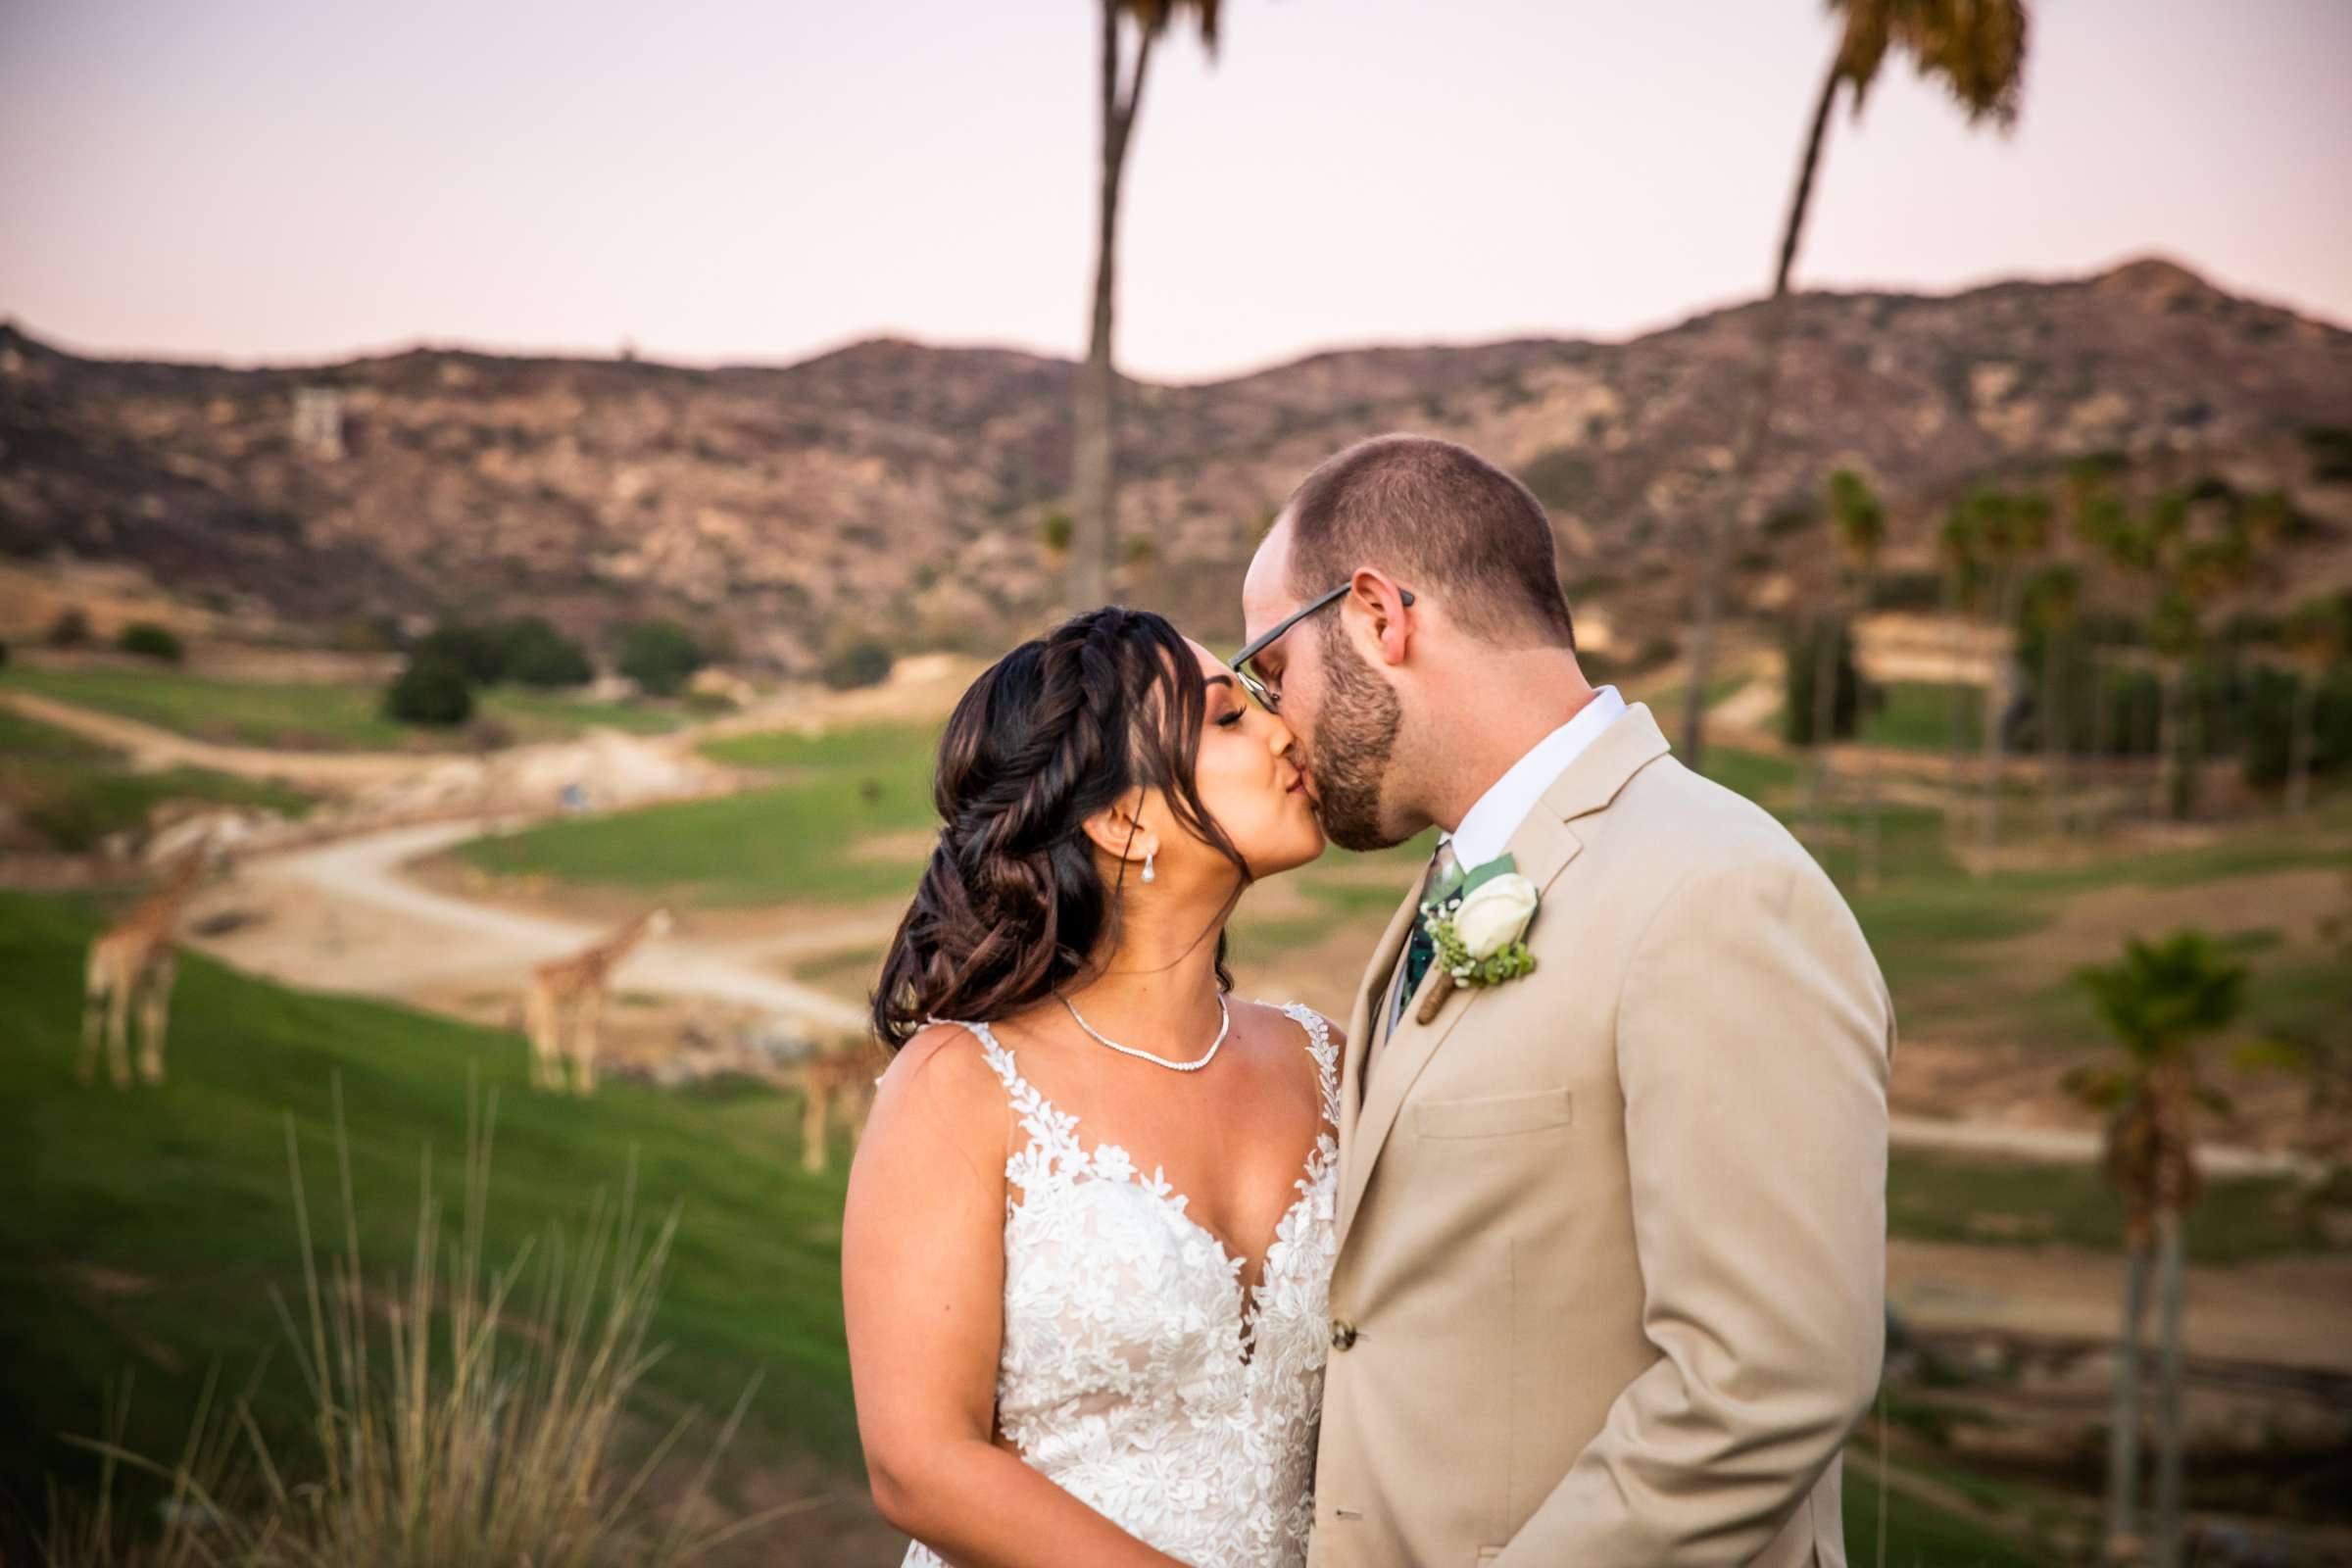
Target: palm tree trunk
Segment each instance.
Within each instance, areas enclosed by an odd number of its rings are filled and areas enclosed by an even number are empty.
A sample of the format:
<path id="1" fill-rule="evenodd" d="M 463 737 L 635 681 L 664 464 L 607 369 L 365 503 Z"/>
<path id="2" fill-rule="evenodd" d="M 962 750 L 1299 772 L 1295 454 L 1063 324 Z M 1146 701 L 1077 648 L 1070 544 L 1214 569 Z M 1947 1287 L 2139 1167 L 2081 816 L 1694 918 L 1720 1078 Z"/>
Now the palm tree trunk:
<path id="1" fill-rule="evenodd" d="M 2182 1217 L 2176 1208 L 2167 1207 L 2158 1214 L 2159 1286 L 2159 1384 L 2157 1417 L 2158 1445 L 2152 1568 L 2178 1568 L 2180 1558 L 2180 1526 L 2183 1437 L 2180 1410 L 2180 1325 L 2182 1300 Z"/>
<path id="2" fill-rule="evenodd" d="M 2132 1544 L 2138 1535 L 2136 1492 L 2138 1478 L 2140 1422 L 2139 1391 L 2142 1334 L 2148 1296 L 2150 1254 L 2142 1244 L 2128 1246 L 2124 1302 L 2110 1436 L 2107 1478 L 2104 1556 L 2110 1562 L 2130 1561 L 2137 1555 Z"/>
<path id="3" fill-rule="evenodd" d="M 2318 683 L 2317 672 L 2298 672 L 2294 691 L 2292 719 L 2290 725 L 2288 775 L 2285 802 L 2288 813 L 2299 817 L 2307 810 L 2315 747 Z"/>
<path id="4" fill-rule="evenodd" d="M 1999 801 L 2005 745 L 2004 718 L 2013 659 L 1994 658 L 1986 686 L 1984 705 L 1984 732 L 1982 738 L 1982 808 L 1979 819 L 1979 875 L 1985 875 L 1998 839 Z M 2016 572 L 2007 572 L 1990 598 L 1996 613 L 1995 630 L 2015 623 L 2014 592 Z"/>
<path id="5" fill-rule="evenodd" d="M 1830 748 L 1835 738 L 1837 684 L 1840 674 L 1838 644 L 1838 627 L 1833 618 L 1825 614 L 1815 620 L 1813 710 L 1811 717 L 1812 758 L 1808 783 L 1807 816 L 1826 841 L 1821 855 L 1826 867 L 1827 783 L 1830 766 Z"/>
<path id="6" fill-rule="evenodd" d="M 1861 892 L 1875 892 L 1879 883 L 1880 821 L 1873 760 L 1866 750 L 1861 755 L 1861 842 L 1856 884 Z M 1860 662 L 1861 646 L 1859 628 L 1875 601 L 1875 574 L 1867 559 L 1862 573 L 1858 609 L 1852 622 L 1858 688 L 1857 738 L 1870 694 Z"/>
<path id="7" fill-rule="evenodd" d="M 1072 466 L 1072 533 L 1068 563 L 1068 593 L 1073 611 L 1093 608 L 1106 602 L 1115 548 L 1116 375 L 1112 361 L 1117 214 L 1124 161 L 1152 42 L 1152 33 L 1142 29 L 1124 101 L 1119 90 L 1118 30 L 1120 8 L 1115 0 L 1102 0 L 1101 105 L 1102 132 L 1100 171 L 1098 250 L 1092 301 L 1088 357 L 1077 377 Z"/>
<path id="8" fill-rule="evenodd" d="M 1768 417 L 1786 320 L 1788 280 L 1802 232 L 1840 75 L 1835 54 L 1818 95 L 1781 242 L 1772 292 L 1759 324 L 1759 342 L 1752 380 L 1735 443 L 1727 503 L 1712 513 L 1701 545 L 1700 571 L 1693 605 L 1689 682 L 1686 690 L 1681 761 L 1694 769 L 1703 765 L 1705 717 L 1715 627 L 1728 561 L 1739 536 L 1738 510 L 1743 505 Z"/>
<path id="9" fill-rule="evenodd" d="M 2153 810 L 2160 819 L 2169 819 L 2177 814 L 2180 775 L 2180 688 L 2184 682 L 2185 668 L 2172 668 L 2169 661 L 2161 676 L 2158 705 L 2156 796 Z"/>
<path id="10" fill-rule="evenodd" d="M 2045 782 L 2055 833 L 2062 839 L 2070 834 L 2071 814 L 2065 762 L 2070 717 L 2061 699 L 2059 639 L 2055 628 L 2045 636 L 2041 700 L 2043 730 Z"/>

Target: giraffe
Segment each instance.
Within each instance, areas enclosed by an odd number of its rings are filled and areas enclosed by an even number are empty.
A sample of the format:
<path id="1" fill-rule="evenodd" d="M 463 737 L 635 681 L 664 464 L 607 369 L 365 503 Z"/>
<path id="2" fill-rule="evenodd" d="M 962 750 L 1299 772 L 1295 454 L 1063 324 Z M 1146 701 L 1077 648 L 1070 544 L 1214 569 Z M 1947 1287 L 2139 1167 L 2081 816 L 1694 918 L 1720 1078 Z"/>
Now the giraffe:
<path id="1" fill-rule="evenodd" d="M 854 1132 L 860 1129 L 875 1093 L 875 1077 L 865 1036 L 858 1036 L 831 1050 L 818 1052 L 786 1070 L 785 1081 L 803 1095 L 802 1168 L 808 1174 L 823 1174 L 828 1164 L 827 1141 L 835 1105 L 845 1106 Z"/>
<path id="2" fill-rule="evenodd" d="M 532 1049 L 531 1077 L 533 1088 L 554 1091 L 565 1089 L 565 1063 L 570 1062 L 570 1088 L 583 1095 L 594 1092 L 597 1032 L 613 972 L 636 946 L 670 929 L 671 917 L 666 908 L 656 907 L 614 931 L 610 936 L 571 956 L 539 965 L 532 970 L 524 995 L 525 1019 Z"/>
<path id="3" fill-rule="evenodd" d="M 109 1046 L 110 1081 L 120 1090 L 130 1086 L 129 1037 L 133 1005 L 137 1007 L 140 1038 L 139 1074 L 150 1085 L 161 1085 L 165 1077 L 164 1052 L 170 998 L 175 977 L 174 929 L 208 867 L 210 842 L 197 842 L 176 858 L 163 882 L 91 943 L 86 959 L 81 1044 L 75 1074 L 82 1084 L 93 1082 L 102 1033 Z"/>

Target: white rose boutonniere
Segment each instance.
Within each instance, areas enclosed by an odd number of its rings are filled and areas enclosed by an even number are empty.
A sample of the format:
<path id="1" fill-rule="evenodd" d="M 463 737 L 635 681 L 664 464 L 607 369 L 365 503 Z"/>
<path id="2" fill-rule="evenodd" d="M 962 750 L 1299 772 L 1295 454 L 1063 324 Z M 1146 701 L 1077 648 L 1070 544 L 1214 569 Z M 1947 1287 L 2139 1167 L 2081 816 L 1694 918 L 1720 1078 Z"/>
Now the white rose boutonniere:
<path id="1" fill-rule="evenodd" d="M 1507 855 L 1468 872 L 1457 889 L 1446 891 L 1424 909 L 1421 920 L 1435 947 L 1433 967 L 1440 972 L 1416 1013 L 1417 1022 L 1429 1023 L 1455 985 L 1490 986 L 1526 975 L 1537 963 L 1523 939 L 1538 910 L 1541 899 L 1532 881 L 1517 872 L 1513 858 Z"/>

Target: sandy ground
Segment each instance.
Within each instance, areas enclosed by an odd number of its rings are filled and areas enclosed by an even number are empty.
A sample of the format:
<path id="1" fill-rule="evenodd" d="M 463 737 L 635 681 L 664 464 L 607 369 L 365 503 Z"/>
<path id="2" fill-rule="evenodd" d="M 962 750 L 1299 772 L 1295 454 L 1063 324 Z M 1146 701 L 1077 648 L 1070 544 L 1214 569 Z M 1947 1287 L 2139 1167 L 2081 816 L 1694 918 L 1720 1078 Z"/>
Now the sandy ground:
<path id="1" fill-rule="evenodd" d="M 1904 1318 L 1925 1330 L 1960 1329 L 2103 1342 L 2115 1337 L 2123 1294 L 2124 1260 L 2120 1254 L 2094 1254 L 2058 1248 L 2004 1249 L 1894 1239 L 1887 1246 L 1888 1303 Z M 2338 1253 L 2272 1258 L 2227 1267 L 2191 1266 L 2185 1275 L 2182 1345 L 2189 1355 L 2253 1365 L 2305 1368 L 2352 1375 L 2352 1315 L 2343 1308 L 2352 1298 L 2352 1255 Z"/>
<path id="2" fill-rule="evenodd" d="M 185 764 L 245 777 L 281 781 L 296 787 L 331 793 L 346 793 L 410 777 L 422 768 L 448 760 L 444 757 L 396 753 L 313 753 L 227 746 L 198 740 L 132 719 L 23 692 L 0 692 L 0 702 L 28 716 L 124 753 L 135 770 L 153 771 Z"/>
<path id="3" fill-rule="evenodd" d="M 193 913 L 196 927 L 231 910 L 259 917 L 193 944 L 242 968 L 299 985 L 403 998 L 432 988 L 515 986 L 528 966 L 578 950 L 607 934 L 604 926 L 468 902 L 416 883 L 400 873 L 404 861 L 441 850 L 474 833 L 471 823 L 436 823 L 392 829 L 249 861 L 230 887 L 214 891 Z M 834 997 L 702 943 L 670 938 L 647 943 L 628 957 L 615 979 L 615 988 L 658 991 L 754 1007 L 829 1030 L 859 1030 L 863 1013 Z"/>

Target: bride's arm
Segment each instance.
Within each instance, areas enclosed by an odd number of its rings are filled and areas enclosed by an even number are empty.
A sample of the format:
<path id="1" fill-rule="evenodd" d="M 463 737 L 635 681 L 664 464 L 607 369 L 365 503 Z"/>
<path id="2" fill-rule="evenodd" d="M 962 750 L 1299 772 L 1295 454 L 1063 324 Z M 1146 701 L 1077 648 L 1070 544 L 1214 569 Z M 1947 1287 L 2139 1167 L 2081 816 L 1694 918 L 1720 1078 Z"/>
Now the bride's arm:
<path id="1" fill-rule="evenodd" d="M 858 1418 L 873 1497 L 883 1517 L 960 1568 L 1054 1568 L 1076 1562 L 1119 1568 L 1181 1568 L 992 1442 L 1002 1327 L 1007 1105 L 1004 1088 L 968 1033 L 936 1025 L 909 1041 L 884 1077 L 851 1173 L 843 1235 L 844 1301 Z"/>

